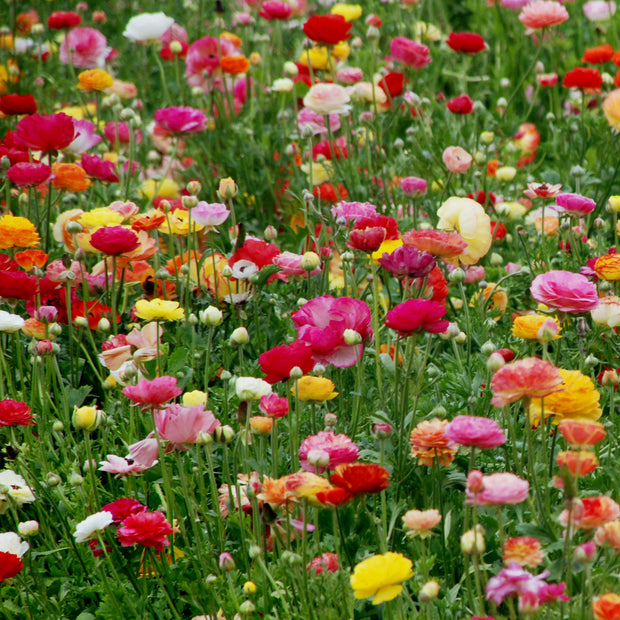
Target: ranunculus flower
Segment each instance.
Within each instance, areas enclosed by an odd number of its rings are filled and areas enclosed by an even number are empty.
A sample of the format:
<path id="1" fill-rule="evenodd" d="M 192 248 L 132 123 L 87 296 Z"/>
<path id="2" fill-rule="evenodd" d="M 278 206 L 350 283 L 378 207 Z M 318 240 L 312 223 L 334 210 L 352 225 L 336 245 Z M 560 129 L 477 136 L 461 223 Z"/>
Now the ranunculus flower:
<path id="1" fill-rule="evenodd" d="M 169 453 L 175 450 L 188 450 L 191 444 L 195 444 L 201 433 L 211 434 L 221 424 L 210 410 L 205 410 L 203 405 L 198 405 L 187 407 L 177 404 L 172 404 L 163 409 L 159 409 L 154 412 L 155 427 L 160 438 L 168 442 L 165 452 Z"/>
<path id="2" fill-rule="evenodd" d="M 82 20 L 80 15 L 74 11 L 55 11 L 49 15 L 47 23 L 49 28 L 55 30 L 67 29 L 74 28 L 80 25 Z"/>
<path id="3" fill-rule="evenodd" d="M 0 97 L 0 112 L 7 116 L 18 115 L 28 115 L 36 113 L 37 109 L 37 105 L 33 95 L 29 94 L 25 95 L 13 94 L 6 94 L 1 96 Z"/>
<path id="4" fill-rule="evenodd" d="M 226 38 L 202 37 L 189 46 L 186 57 L 185 77 L 190 87 L 200 86 L 205 92 L 209 92 L 213 87 L 221 85 L 221 79 L 212 79 L 220 66 L 220 57 L 241 55 L 241 51 L 230 41 Z"/>
<path id="5" fill-rule="evenodd" d="M 517 504 L 527 500 L 529 493 L 529 484 L 527 480 L 524 480 L 509 472 L 497 473 L 486 476 L 482 476 L 482 486 L 481 490 L 474 492 L 468 487 L 466 490 L 467 499 L 465 503 L 470 504 L 486 506 L 510 504 Z"/>
<path id="6" fill-rule="evenodd" d="M 26 403 L 22 401 L 18 401 L 11 399 L 0 400 L 0 428 L 4 426 L 28 426 L 33 424 L 33 420 L 30 409 Z"/>
<path id="7" fill-rule="evenodd" d="M 303 100 L 304 105 L 315 113 L 324 115 L 335 114 L 345 114 L 349 112 L 350 108 L 350 97 L 345 88 L 337 84 L 329 83 L 319 83 L 313 85 L 305 96 Z"/>
<path id="8" fill-rule="evenodd" d="M 259 16 L 269 20 L 286 20 L 291 16 L 293 8 L 289 3 L 278 0 L 265 0 L 261 5 Z"/>
<path id="9" fill-rule="evenodd" d="M 353 462 L 358 458 L 359 448 L 347 435 L 341 434 L 336 435 L 331 431 L 320 431 L 315 435 L 310 435 L 301 443 L 298 454 L 302 469 L 307 471 L 321 473 L 327 469 L 333 470 L 340 464 Z"/>
<path id="10" fill-rule="evenodd" d="M 451 112 L 456 114 L 463 115 L 471 114 L 473 111 L 474 101 L 466 94 L 462 94 L 448 101 L 446 104 L 447 109 Z"/>
<path id="11" fill-rule="evenodd" d="M 63 64 L 72 64 L 74 67 L 82 69 L 103 68 L 107 56 L 110 52 L 112 48 L 107 47 L 107 39 L 101 32 L 93 28 L 87 27 L 85 28 L 79 27 L 69 31 L 61 44 L 59 52 L 60 59 Z"/>
<path id="12" fill-rule="evenodd" d="M 421 178 L 415 177 L 406 177 L 401 179 L 401 189 L 405 195 L 413 197 L 417 197 L 425 195 L 427 192 L 428 184 L 426 180 Z"/>
<path id="13" fill-rule="evenodd" d="M 464 148 L 457 146 L 449 146 L 443 151 L 442 160 L 450 172 L 457 174 L 465 172 L 470 168 L 472 161 L 472 157 Z"/>
<path id="14" fill-rule="evenodd" d="M 471 54 L 477 53 L 487 49 L 486 43 L 483 37 L 477 33 L 465 32 L 451 32 L 446 42 L 451 49 L 457 52 L 461 52 Z"/>
<path id="15" fill-rule="evenodd" d="M 183 391 L 177 385 L 177 378 L 165 375 L 151 380 L 143 378 L 135 385 L 128 385 L 121 391 L 125 396 L 134 402 L 138 404 L 153 406 L 159 405 L 180 395 Z"/>
<path id="16" fill-rule="evenodd" d="M 401 246 L 390 253 L 385 252 L 378 261 L 381 266 L 387 271 L 398 277 L 408 277 L 415 278 L 427 276 L 434 268 L 436 264 L 435 258 L 429 252 L 420 251 L 413 247 Z"/>
<path id="17" fill-rule="evenodd" d="M 394 59 L 409 67 L 416 69 L 421 69 L 425 66 L 431 63 L 430 51 L 427 46 L 402 36 L 393 38 L 390 44 L 390 51 Z"/>
<path id="18" fill-rule="evenodd" d="M 52 173 L 51 167 L 41 162 L 18 162 L 10 167 L 7 171 L 7 176 L 9 180 L 19 187 L 36 187 L 50 180 Z"/>
<path id="19" fill-rule="evenodd" d="M 96 128 L 94 123 L 86 120 L 80 120 L 74 118 L 73 122 L 75 129 L 75 139 L 64 149 L 74 155 L 80 155 L 98 144 L 103 138 L 95 133 Z"/>
<path id="20" fill-rule="evenodd" d="M 449 327 L 449 321 L 441 319 L 447 312 L 446 307 L 442 304 L 435 301 L 424 299 L 411 299 L 407 301 L 397 305 L 388 312 L 385 317 L 385 325 L 390 328 L 395 330 L 403 337 L 409 336 L 417 332 L 425 331 L 429 333 L 442 333 Z"/>
<path id="21" fill-rule="evenodd" d="M 599 305 L 599 299 L 596 286 L 583 275 L 561 270 L 554 270 L 539 275 L 533 280 L 530 289 L 533 299 L 551 308 L 571 314 L 577 314 L 591 311 Z"/>
<path id="22" fill-rule="evenodd" d="M 205 115 L 198 109 L 188 106 L 175 106 L 167 108 L 163 108 L 156 111 L 154 117 L 156 125 L 168 132 L 177 134 L 180 133 L 198 133 L 206 130 L 207 119 Z"/>
<path id="23" fill-rule="evenodd" d="M 309 373 L 313 368 L 315 364 L 312 346 L 308 343 L 297 340 L 289 345 L 279 345 L 261 354 L 259 358 L 259 363 L 262 371 L 267 375 L 265 380 L 271 384 L 286 380 L 290 377 L 291 370 L 296 367 L 300 368 L 304 375 Z"/>
<path id="24" fill-rule="evenodd" d="M 578 448 L 592 446 L 598 443 L 604 439 L 606 435 L 606 431 L 601 423 L 591 420 L 565 418 L 558 424 L 558 430 L 569 444 L 574 448 Z"/>
<path id="25" fill-rule="evenodd" d="M 89 241 L 94 248 L 107 255 L 112 256 L 116 256 L 129 253 L 134 250 L 139 246 L 138 236 L 132 229 L 121 226 L 107 226 L 100 228 L 92 234 Z"/>
<path id="26" fill-rule="evenodd" d="M 565 7 L 561 4 L 553 0 L 534 0 L 523 7 L 519 15 L 519 20 L 527 27 L 526 35 L 536 30 L 561 24 L 569 19 L 569 14 Z"/>
<path id="27" fill-rule="evenodd" d="M 417 458 L 420 465 L 431 466 L 437 463 L 443 466 L 448 466 L 454 459 L 459 446 L 445 435 L 445 431 L 448 421 L 443 419 L 434 418 L 430 420 L 424 420 L 418 424 L 411 432 L 409 439 L 411 447 L 411 454 L 412 458 Z"/>
<path id="28" fill-rule="evenodd" d="M 162 11 L 155 13 L 145 13 L 132 17 L 127 24 L 122 35 L 134 41 L 140 42 L 157 39 L 163 36 L 171 27 L 174 23 L 174 19 L 165 15 Z"/>
<path id="29" fill-rule="evenodd" d="M 396 598 L 402 590 L 402 583 L 413 577 L 412 562 L 399 553 L 388 552 L 382 555 L 374 555 L 356 565 L 350 579 L 355 598 L 360 599 L 374 597 L 372 603 L 376 605 Z"/>
<path id="30" fill-rule="evenodd" d="M 418 536 L 422 538 L 426 538 L 431 534 L 430 530 L 437 526 L 441 521 L 442 517 L 440 511 L 436 509 L 420 510 L 413 509 L 408 511 L 403 515 L 402 520 L 404 526 L 407 530 L 407 536 L 411 537 Z"/>
<path id="31" fill-rule="evenodd" d="M 595 22 L 601 22 L 609 20 L 615 15 L 617 8 L 616 3 L 612 1 L 600 0 L 591 0 L 584 3 L 582 7 L 585 17 L 589 20 Z"/>
<path id="32" fill-rule="evenodd" d="M 620 280 L 620 254 L 614 254 L 609 254 L 598 257 L 594 265 L 594 270 L 599 278 L 604 280 L 613 281 Z M 615 304 L 619 303 L 618 297 L 611 296 Z M 599 306 L 603 304 L 607 298 L 601 298 Z M 594 313 L 598 311 L 596 307 L 592 312 Z"/>
<path id="33" fill-rule="evenodd" d="M 191 216 L 193 221 L 200 225 L 205 227 L 206 231 L 212 231 L 225 222 L 230 214 L 230 210 L 223 203 L 208 203 L 205 201 L 200 201 L 196 206 L 191 209 Z"/>
<path id="34" fill-rule="evenodd" d="M 153 512 L 146 512 L 134 513 L 128 516 L 122 523 L 117 532 L 117 537 L 120 544 L 124 547 L 132 546 L 138 544 L 144 547 L 154 547 L 157 552 L 163 551 L 163 547 L 169 545 L 170 541 L 165 537 L 173 533 L 173 529 L 167 521 L 165 515 L 157 510 Z"/>
<path id="35" fill-rule="evenodd" d="M 313 15 L 304 23 L 303 30 L 308 38 L 316 42 L 330 45 L 334 45 L 351 37 L 350 31 L 353 25 L 348 22 L 340 15 L 328 14 L 330 15 Z"/>
<path id="36" fill-rule="evenodd" d="M 80 164 L 88 176 L 103 182 L 114 183 L 119 182 L 119 179 L 114 162 L 104 160 L 93 154 L 83 153 L 80 162 Z"/>
<path id="37" fill-rule="evenodd" d="M 570 515 L 571 523 L 571 527 L 578 527 L 584 529 L 592 529 L 600 527 L 607 523 L 615 520 L 620 517 L 620 506 L 611 498 L 605 495 L 589 497 L 580 499 Z M 565 528 L 568 524 L 569 512 L 566 508 L 559 515 L 558 520 Z"/>
<path id="38" fill-rule="evenodd" d="M 58 113 L 47 116 L 35 114 L 21 118 L 15 129 L 14 140 L 16 144 L 34 151 L 53 152 L 66 148 L 74 140 L 76 131 L 71 117 L 63 113 Z"/>
<path id="39" fill-rule="evenodd" d="M 594 93 L 599 92 L 603 84 L 603 78 L 597 69 L 588 67 L 576 67 L 565 74 L 562 84 L 565 88 L 577 88 L 583 90 L 588 93 Z"/>
<path id="40" fill-rule="evenodd" d="M 494 448 L 504 444 L 506 441 L 506 436 L 500 426 L 494 420 L 484 417 L 465 415 L 459 415 L 449 422 L 445 429 L 445 434 L 447 438 L 463 446 L 471 446 L 486 449 Z"/>

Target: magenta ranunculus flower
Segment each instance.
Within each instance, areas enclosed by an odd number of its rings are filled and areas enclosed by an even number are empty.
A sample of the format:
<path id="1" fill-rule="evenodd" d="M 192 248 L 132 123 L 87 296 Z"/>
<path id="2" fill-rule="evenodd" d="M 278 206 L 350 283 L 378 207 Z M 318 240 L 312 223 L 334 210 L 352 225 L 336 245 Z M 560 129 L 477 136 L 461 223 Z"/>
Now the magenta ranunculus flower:
<path id="1" fill-rule="evenodd" d="M 171 133 L 198 133 L 206 130 L 207 121 L 207 117 L 198 109 L 188 106 L 174 106 L 172 107 L 160 109 L 156 111 L 154 117 L 156 125 L 165 130 Z"/>
<path id="2" fill-rule="evenodd" d="M 18 162 L 10 167 L 7 171 L 7 176 L 9 180 L 19 187 L 35 187 L 44 183 L 50 180 L 52 173 L 51 168 L 45 164 L 40 162 L 35 163 L 23 162 Z"/>
<path id="3" fill-rule="evenodd" d="M 360 360 L 363 353 L 363 343 L 372 337 L 370 307 L 363 301 L 347 297 L 334 298 L 330 294 L 309 300 L 299 311 L 292 313 L 292 319 L 298 330 L 298 340 L 306 342 L 312 346 L 313 355 L 316 361 L 322 364 L 331 364 L 337 367 L 350 367 Z M 351 339 L 346 336 L 354 336 L 353 332 L 357 333 L 361 342 L 357 344 L 346 344 Z"/>
<path id="4" fill-rule="evenodd" d="M 421 69 L 425 66 L 431 63 L 430 51 L 427 46 L 405 37 L 398 36 L 393 39 L 390 44 L 391 53 L 393 58 L 409 67 L 416 69 Z"/>
<path id="5" fill-rule="evenodd" d="M 424 299 L 412 299 L 397 305 L 387 313 L 384 322 L 386 326 L 396 331 L 402 336 L 408 336 L 421 331 L 426 331 L 430 333 L 442 333 L 449 327 L 449 321 L 441 319 L 448 312 L 443 304 L 435 301 Z"/>
<path id="6" fill-rule="evenodd" d="M 596 202 L 593 200 L 579 194 L 571 193 L 561 193 L 555 199 L 558 206 L 562 207 L 563 213 L 577 217 L 587 215 L 593 212 L 596 207 Z"/>
<path id="7" fill-rule="evenodd" d="M 205 433 L 210 434 L 221 424 L 210 410 L 205 410 L 203 405 L 198 405 L 187 407 L 177 404 L 170 404 L 165 409 L 154 411 L 154 419 L 157 432 L 162 439 L 168 442 L 165 452 L 169 453 L 175 450 L 188 450 L 191 444 L 195 444 L 200 434 Z"/>
<path id="8" fill-rule="evenodd" d="M 531 284 L 530 291 L 535 300 L 555 310 L 573 314 L 588 312 L 596 308 L 600 302 L 596 286 L 583 275 L 563 270 L 554 270 L 537 276 Z"/>
<path id="9" fill-rule="evenodd" d="M 258 15 L 268 20 L 287 20 L 291 15 L 293 10 L 291 4 L 278 0 L 265 0 L 262 4 Z"/>
<path id="10" fill-rule="evenodd" d="M 468 485 L 466 491 L 467 498 L 466 503 L 481 506 L 486 506 L 510 504 L 517 504 L 527 500 L 529 493 L 529 482 L 509 472 L 497 473 L 486 476 L 482 476 L 482 490 L 474 492 L 470 487 L 468 477 Z"/>
<path id="11" fill-rule="evenodd" d="M 262 396 L 259 403 L 259 408 L 261 412 L 270 417 L 277 418 L 285 417 L 289 412 L 289 405 L 287 397 L 279 397 L 276 393 L 270 393 L 272 394 Z"/>
<path id="12" fill-rule="evenodd" d="M 132 229 L 121 226 L 108 226 L 97 229 L 90 237 L 90 244 L 96 249 L 109 256 L 116 256 L 128 253 L 136 249 L 139 245 L 139 240 L 137 235 Z"/>
<path id="13" fill-rule="evenodd" d="M 114 183 L 119 182 L 119 178 L 117 174 L 114 162 L 104 160 L 94 154 L 84 153 L 81 158 L 80 164 L 88 176 L 103 182 Z"/>
<path id="14" fill-rule="evenodd" d="M 335 219 L 342 218 L 348 222 L 357 220 L 366 217 L 372 217 L 376 215 L 376 206 L 368 202 L 363 203 L 359 202 L 349 202 L 341 201 L 331 208 L 332 215 Z"/>
<path id="15" fill-rule="evenodd" d="M 449 439 L 463 446 L 471 446 L 486 449 L 494 448 L 504 444 L 506 441 L 506 436 L 500 426 L 492 419 L 483 417 L 466 415 L 459 415 L 449 422 L 444 431 L 445 436 Z"/>
<path id="16" fill-rule="evenodd" d="M 391 254 L 385 253 L 378 260 L 379 264 L 386 270 L 398 277 L 410 277 L 414 278 L 427 276 L 433 269 L 436 265 L 435 257 L 431 254 L 425 251 L 420 251 L 413 247 L 409 246 L 403 246 L 396 248 Z"/>
<path id="17" fill-rule="evenodd" d="M 331 431 L 320 431 L 315 435 L 309 435 L 300 446 L 298 454 L 301 461 L 301 466 L 304 470 L 312 472 L 322 472 L 328 469 L 333 470 L 338 465 L 351 463 L 357 460 L 359 453 L 359 447 L 345 434 L 335 434 Z"/>
<path id="18" fill-rule="evenodd" d="M 208 231 L 212 231 L 225 222 L 230 214 L 230 210 L 223 203 L 208 203 L 205 201 L 200 201 L 195 207 L 191 209 L 191 217 L 194 222 L 205 227 Z"/>
<path id="19" fill-rule="evenodd" d="M 75 137 L 76 131 L 72 118 L 64 113 L 57 113 L 46 116 L 35 114 L 22 118 L 18 123 L 15 129 L 14 140 L 15 145 L 35 151 L 54 152 L 63 149 L 71 144 Z"/>
<path id="20" fill-rule="evenodd" d="M 165 537 L 175 532 L 166 519 L 164 514 L 158 511 L 153 512 L 142 512 L 130 514 L 122 523 L 117 532 L 117 537 L 120 544 L 124 547 L 126 547 L 138 544 L 144 547 L 154 547 L 157 552 L 163 551 L 163 547 L 169 545 L 170 541 Z"/>
<path id="21" fill-rule="evenodd" d="M 176 377 L 166 375 L 150 380 L 143 378 L 135 385 L 128 385 L 121 391 L 126 397 L 138 404 L 152 406 L 159 405 L 180 395 L 183 391 L 177 385 L 177 381 Z"/>
<path id="22" fill-rule="evenodd" d="M 426 180 L 422 178 L 412 176 L 401 179 L 401 189 L 407 196 L 416 197 L 424 195 L 427 193 L 428 185 Z"/>

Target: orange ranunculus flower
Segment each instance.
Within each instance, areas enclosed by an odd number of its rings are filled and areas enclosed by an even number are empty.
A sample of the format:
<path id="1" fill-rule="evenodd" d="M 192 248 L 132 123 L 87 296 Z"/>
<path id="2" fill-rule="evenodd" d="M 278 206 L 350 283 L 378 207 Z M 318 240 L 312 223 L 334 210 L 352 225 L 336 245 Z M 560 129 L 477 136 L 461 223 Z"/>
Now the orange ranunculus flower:
<path id="1" fill-rule="evenodd" d="M 600 404 L 600 394 L 591 378 L 576 370 L 558 369 L 564 384 L 564 390 L 544 396 L 544 411 L 545 417 L 553 416 L 553 423 L 557 424 L 564 419 L 576 419 L 594 421 L 601 417 L 602 411 Z M 530 419 L 533 424 L 538 424 L 543 406 L 542 400 L 534 397 L 531 401 L 529 411 Z"/>
<path id="2" fill-rule="evenodd" d="M 613 281 L 620 280 L 620 254 L 608 254 L 598 258 L 595 264 L 594 269 L 598 277 L 604 280 Z"/>
<path id="3" fill-rule="evenodd" d="M 221 68 L 224 72 L 236 75 L 247 73 L 249 71 L 251 64 L 249 60 L 244 56 L 223 56 L 220 60 L 220 64 Z"/>
<path id="4" fill-rule="evenodd" d="M 255 432 L 259 434 L 271 434 L 273 427 L 273 418 L 266 416 L 262 416 L 250 416 L 249 422 L 251 429 Z"/>
<path id="5" fill-rule="evenodd" d="M 298 499 L 306 499 L 313 505 L 321 507 L 326 503 L 317 498 L 320 493 L 323 496 L 328 495 L 333 492 L 339 492 L 338 495 L 344 495 L 343 491 L 331 485 L 329 481 L 319 475 L 303 471 L 285 476 L 285 488 Z"/>
<path id="6" fill-rule="evenodd" d="M 298 501 L 296 496 L 291 490 L 287 489 L 286 483 L 289 477 L 288 475 L 277 479 L 266 477 L 262 480 L 260 492 L 256 495 L 258 500 L 269 504 L 274 508 L 281 505 L 289 505 Z"/>
<path id="7" fill-rule="evenodd" d="M 21 268 L 27 271 L 31 271 L 35 267 L 42 268 L 47 261 L 49 255 L 41 250 L 25 250 L 16 253 L 14 258 Z"/>
<path id="8" fill-rule="evenodd" d="M 78 89 L 88 91 L 102 91 L 112 86 L 113 80 L 112 76 L 104 70 L 98 69 L 90 69 L 81 72 L 78 76 L 79 83 L 78 85 Z"/>
<path id="9" fill-rule="evenodd" d="M 420 422 L 412 431 L 410 435 L 411 455 L 414 458 L 418 458 L 418 463 L 421 465 L 431 466 L 436 460 L 439 464 L 447 466 L 453 461 L 459 445 L 452 441 L 445 436 L 445 428 L 448 424 L 448 420 L 435 419 Z"/>
<path id="10" fill-rule="evenodd" d="M 24 248 L 36 246 L 40 243 L 40 237 L 36 230 L 35 226 L 31 221 L 26 218 L 13 216 L 11 213 L 0 217 L 0 249 Z"/>
<path id="11" fill-rule="evenodd" d="M 595 453 L 588 451 L 561 451 L 556 458 L 556 462 L 559 467 L 566 467 L 573 476 L 584 476 L 594 471 L 598 465 L 598 460 Z"/>
<path id="12" fill-rule="evenodd" d="M 236 47 L 240 49 L 242 45 L 242 39 L 238 36 L 231 32 L 225 31 L 220 34 L 220 39 L 224 39 L 232 43 Z"/>
<path id="13" fill-rule="evenodd" d="M 34 318 L 30 318 L 25 320 L 25 324 L 21 331 L 27 336 L 39 340 L 45 339 L 48 337 L 47 332 L 47 326 L 43 323 Z"/>
<path id="14" fill-rule="evenodd" d="M 494 317 L 497 322 L 501 317 L 500 315 L 506 310 L 508 302 L 508 297 L 505 291 L 492 282 L 489 282 L 482 293 L 485 304 L 485 311 L 498 315 Z M 470 307 L 475 307 L 480 303 L 479 300 L 481 292 L 477 291 L 473 296 L 470 302 Z"/>
<path id="15" fill-rule="evenodd" d="M 337 465 L 331 477 L 331 482 L 338 487 L 345 490 L 348 496 L 356 496 L 370 493 L 375 494 L 379 493 L 390 485 L 389 476 L 389 472 L 379 464 L 355 462 L 353 463 L 342 463 Z"/>
<path id="16" fill-rule="evenodd" d="M 586 49 L 582 57 L 582 62 L 593 64 L 598 64 L 610 61 L 614 55 L 614 48 L 609 44 L 606 44 Z"/>
<path id="17" fill-rule="evenodd" d="M 554 339 L 560 338 L 559 333 L 561 329 L 559 322 L 554 317 L 550 317 L 546 315 L 532 314 L 514 317 L 512 331 L 512 335 L 518 338 L 529 340 L 537 340 L 539 331 L 541 327 L 546 321 L 550 320 L 555 322 L 558 328 L 558 335 L 555 336 Z"/>
<path id="18" fill-rule="evenodd" d="M 600 496 L 586 497 L 574 502 L 571 516 L 571 527 L 573 526 L 584 529 L 593 529 L 598 528 L 609 522 L 616 520 L 620 517 L 620 507 L 613 499 L 605 495 Z M 558 521 L 565 527 L 568 525 L 569 515 L 568 509 L 564 509 L 559 516 Z"/>
<path id="19" fill-rule="evenodd" d="M 515 562 L 521 566 L 536 567 L 540 565 L 545 560 L 540 541 L 536 538 L 527 536 L 506 539 L 503 548 L 503 554 L 502 558 L 505 565 Z"/>
<path id="20" fill-rule="evenodd" d="M 620 595 L 611 592 L 607 592 L 603 595 L 595 599 L 592 605 L 592 609 L 594 616 L 594 620 L 617 620 L 620 616 Z"/>
<path id="21" fill-rule="evenodd" d="M 135 231 L 146 230 L 153 230 L 158 228 L 166 221 L 166 215 L 160 211 L 156 210 L 151 210 L 146 213 L 139 213 L 132 217 L 130 221 L 130 225 Z"/>
<path id="22" fill-rule="evenodd" d="M 620 520 L 616 519 L 604 524 L 598 528 L 595 533 L 594 540 L 598 546 L 602 546 L 606 544 L 618 552 L 620 552 Z"/>
<path id="23" fill-rule="evenodd" d="M 52 181 L 54 187 L 62 189 L 67 189 L 74 192 L 83 191 L 91 187 L 92 183 L 90 179 L 87 178 L 85 170 L 80 165 L 69 163 L 57 163 L 52 164 L 52 172 L 55 176 Z"/>
<path id="24" fill-rule="evenodd" d="M 567 442 L 573 447 L 592 446 L 600 442 L 607 435 L 602 424 L 598 422 L 590 420 L 563 419 L 558 426 L 559 431 Z"/>

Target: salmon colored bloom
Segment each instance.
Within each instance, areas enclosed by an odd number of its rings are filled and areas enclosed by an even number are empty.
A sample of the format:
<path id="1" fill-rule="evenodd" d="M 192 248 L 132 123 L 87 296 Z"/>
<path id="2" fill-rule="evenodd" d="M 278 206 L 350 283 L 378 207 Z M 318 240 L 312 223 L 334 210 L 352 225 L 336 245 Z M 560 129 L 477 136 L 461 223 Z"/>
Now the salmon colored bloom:
<path id="1" fill-rule="evenodd" d="M 617 620 L 620 616 L 620 595 L 612 592 L 608 592 L 593 600 L 592 609 L 594 616 L 594 620 Z"/>
<path id="2" fill-rule="evenodd" d="M 334 399 L 339 394 L 334 391 L 335 387 L 334 383 L 329 379 L 325 377 L 318 377 L 306 375 L 300 378 L 296 383 L 296 386 L 291 387 L 291 392 L 303 401 L 309 401 L 320 402 Z"/>
<path id="3" fill-rule="evenodd" d="M 420 422 L 412 431 L 410 435 L 411 455 L 414 458 L 418 458 L 418 463 L 421 465 L 431 466 L 436 461 L 441 465 L 447 466 L 452 462 L 458 449 L 458 445 L 446 436 L 445 431 L 449 421 L 435 418 L 433 419 Z"/>
<path id="4" fill-rule="evenodd" d="M 595 453 L 588 451 L 561 451 L 556 457 L 556 462 L 559 467 L 565 467 L 574 476 L 583 477 L 594 471 L 598 465 L 598 459 Z"/>
<path id="5" fill-rule="evenodd" d="M 10 214 L 7 214 L 0 217 L 0 249 L 5 249 L 24 248 L 36 246 L 40 243 L 40 237 L 36 230 L 35 226 L 29 219 L 22 217 L 17 217 Z"/>
<path id="6" fill-rule="evenodd" d="M 606 254 L 598 258 L 594 266 L 594 270 L 599 278 L 604 280 L 613 281 L 620 280 L 620 254 Z"/>
<path id="7" fill-rule="evenodd" d="M 443 152 L 442 159 L 449 171 L 455 174 L 465 173 L 470 167 L 473 160 L 472 156 L 463 148 L 458 146 L 448 146 Z"/>
<path id="8" fill-rule="evenodd" d="M 52 180 L 52 185 L 57 188 L 62 189 L 67 189 L 73 192 L 78 192 L 83 191 L 91 187 L 92 181 L 86 176 L 86 172 L 82 167 L 77 164 L 67 163 L 59 163 L 57 162 L 52 165 L 52 174 L 56 176 Z"/>
<path id="9" fill-rule="evenodd" d="M 582 498 L 573 508 L 571 516 L 571 525 L 577 527 L 584 529 L 592 529 L 600 527 L 609 522 L 620 518 L 620 506 L 610 497 L 603 495 L 599 496 Z M 569 513 L 566 508 L 558 517 L 560 524 L 565 527 L 568 525 Z"/>
<path id="10" fill-rule="evenodd" d="M 419 510 L 413 509 L 408 511 L 403 515 L 402 520 L 404 526 L 407 530 L 407 536 L 412 537 L 418 536 L 422 538 L 425 538 L 431 535 L 431 530 L 439 524 L 442 518 L 441 514 L 438 509 Z"/>
<path id="11" fill-rule="evenodd" d="M 519 15 L 519 20 L 527 27 L 526 35 L 534 31 L 540 29 L 558 25 L 568 20 L 569 16 L 568 12 L 564 6 L 558 2 L 551 0 L 534 0 L 523 7 Z"/>
<path id="12" fill-rule="evenodd" d="M 515 337 L 528 340 L 537 340 L 540 329 L 546 321 L 552 321 L 557 325 L 558 333 L 554 338 L 555 339 L 560 338 L 559 333 L 561 329 L 559 322 L 554 318 L 547 315 L 533 314 L 529 314 L 515 317 L 513 321 L 512 334 Z"/>
<path id="13" fill-rule="evenodd" d="M 557 424 L 564 419 L 573 419 L 594 421 L 601 417 L 602 411 L 600 404 L 600 394 L 591 378 L 583 374 L 578 370 L 559 369 L 559 373 L 563 382 L 563 389 L 544 396 L 544 404 L 538 397 L 532 398 L 529 409 L 530 419 L 533 424 L 539 423 L 541 412 L 544 406 L 545 418 L 553 415 L 553 423 Z"/>
<path id="14" fill-rule="evenodd" d="M 533 568 L 539 566 L 545 560 L 540 541 L 536 538 L 528 536 L 521 536 L 523 537 L 508 538 L 504 544 L 502 558 L 505 565 L 509 565 L 513 561 L 523 567 L 528 566 Z"/>
<path id="15" fill-rule="evenodd" d="M 274 509 L 281 505 L 287 505 L 296 502 L 297 498 L 293 492 L 287 488 L 286 483 L 290 476 L 286 476 L 276 479 L 265 476 L 261 484 L 260 491 L 257 495 L 258 500 L 269 504 Z"/>
<path id="16" fill-rule="evenodd" d="M 590 420 L 564 419 L 558 424 L 558 430 L 564 438 L 573 448 L 577 448 L 587 446 L 592 446 L 600 442 L 606 436 L 606 432 L 602 424 L 598 422 Z"/>
<path id="17" fill-rule="evenodd" d="M 594 538 L 595 543 L 600 546 L 608 545 L 617 552 L 620 552 L 620 520 L 616 519 L 603 524 L 596 530 Z"/>
<path id="18" fill-rule="evenodd" d="M 412 230 L 403 234 L 402 239 L 404 247 L 411 246 L 420 251 L 425 251 L 435 256 L 443 258 L 453 258 L 463 253 L 467 247 L 467 243 L 460 234 L 433 230 Z"/>
<path id="19" fill-rule="evenodd" d="M 392 600 L 398 596 L 403 589 L 402 582 L 406 581 L 413 576 L 413 562 L 399 553 L 388 552 L 382 555 L 374 555 L 356 565 L 350 579 L 355 598 L 360 599 L 374 597 L 372 603 L 376 605 Z"/>
<path id="20" fill-rule="evenodd" d="M 150 380 L 143 378 L 135 385 L 128 385 L 122 390 L 122 394 L 137 404 L 153 406 L 162 404 L 182 394 L 182 389 L 177 386 L 177 381 L 176 377 L 166 375 Z"/>
<path id="21" fill-rule="evenodd" d="M 491 401 L 494 406 L 501 407 L 525 398 L 546 397 L 552 393 L 563 390 L 562 377 L 559 370 L 549 362 L 538 358 L 525 358 L 507 364 L 498 370 L 492 378 L 491 387 L 494 395 Z M 545 411 L 547 401 L 545 399 Z"/>
<path id="22" fill-rule="evenodd" d="M 81 72 L 78 76 L 79 83 L 78 85 L 78 89 L 86 91 L 102 91 L 112 86 L 113 82 L 112 76 L 104 70 L 100 69 L 89 69 Z"/>

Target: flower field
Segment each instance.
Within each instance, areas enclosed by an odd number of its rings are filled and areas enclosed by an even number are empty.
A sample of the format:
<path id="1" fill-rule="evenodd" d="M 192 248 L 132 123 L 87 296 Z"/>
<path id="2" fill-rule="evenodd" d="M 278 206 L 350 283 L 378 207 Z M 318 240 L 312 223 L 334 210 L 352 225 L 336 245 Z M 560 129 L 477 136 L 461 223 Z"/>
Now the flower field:
<path id="1" fill-rule="evenodd" d="M 25 2 L 5 1 L 0 34 L 0 618 L 8 620 L 402 619 L 447 620 L 531 619 L 620 620 L 620 422 L 616 411 L 620 313 L 620 19 L 615 2 L 600 0 L 370 0 L 362 5 L 310 0 L 185 0 L 181 2 Z"/>

